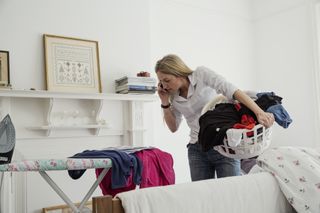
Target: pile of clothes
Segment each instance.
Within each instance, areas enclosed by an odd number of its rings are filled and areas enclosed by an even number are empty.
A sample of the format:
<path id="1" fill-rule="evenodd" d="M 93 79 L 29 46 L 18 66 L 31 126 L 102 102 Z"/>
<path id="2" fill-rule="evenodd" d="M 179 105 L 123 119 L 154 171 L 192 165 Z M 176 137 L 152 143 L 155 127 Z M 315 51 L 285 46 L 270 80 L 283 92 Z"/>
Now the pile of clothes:
<path id="1" fill-rule="evenodd" d="M 256 117 L 254 113 L 244 105 L 240 103 L 221 103 L 216 105 L 214 109 L 208 111 L 200 117 L 199 122 L 200 128 L 198 137 L 198 141 L 201 146 L 203 151 L 207 152 L 215 146 L 222 145 L 223 141 L 227 134 L 227 132 L 231 135 L 236 135 L 238 129 L 252 129 L 258 122 Z M 266 92 L 262 93 L 257 93 L 255 102 L 261 109 L 274 115 L 276 123 L 284 128 L 288 128 L 292 120 L 287 112 L 282 105 L 282 97 L 277 96 L 274 92 Z"/>
<path id="2" fill-rule="evenodd" d="M 88 150 L 78 153 L 70 158 L 108 158 L 112 160 L 112 167 L 106 175 L 99 185 L 102 191 L 103 195 L 110 195 L 114 196 L 118 193 L 128 191 L 134 189 L 138 186 L 142 188 L 157 186 L 171 185 L 175 183 L 175 175 L 173 167 L 173 158 L 170 154 L 159 149 L 151 147 L 121 147 L 115 148 L 114 147 L 101 150 Z M 86 170 L 69 170 L 68 172 L 70 177 L 74 179 L 79 179 Z M 96 176 L 99 176 L 103 169 L 96 169 Z"/>

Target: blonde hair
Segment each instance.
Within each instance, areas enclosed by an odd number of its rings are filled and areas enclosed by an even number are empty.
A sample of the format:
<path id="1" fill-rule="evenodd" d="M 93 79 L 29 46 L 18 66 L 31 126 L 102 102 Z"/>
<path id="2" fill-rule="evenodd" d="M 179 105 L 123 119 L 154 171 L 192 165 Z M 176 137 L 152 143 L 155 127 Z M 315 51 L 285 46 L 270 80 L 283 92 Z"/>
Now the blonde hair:
<path id="1" fill-rule="evenodd" d="M 155 72 L 161 72 L 165 74 L 170 74 L 175 76 L 186 77 L 192 73 L 193 71 L 183 62 L 181 58 L 176 55 L 172 54 L 170 54 L 163 57 L 163 58 L 157 61 L 155 68 Z"/>

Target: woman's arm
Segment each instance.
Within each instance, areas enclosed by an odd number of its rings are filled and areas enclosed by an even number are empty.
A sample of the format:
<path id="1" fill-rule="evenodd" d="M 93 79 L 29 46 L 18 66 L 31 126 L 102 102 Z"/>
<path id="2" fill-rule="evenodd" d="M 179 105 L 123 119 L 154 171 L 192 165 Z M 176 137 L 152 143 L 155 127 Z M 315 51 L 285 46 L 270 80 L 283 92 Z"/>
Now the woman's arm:
<path id="1" fill-rule="evenodd" d="M 163 110 L 164 114 L 164 118 L 167 125 L 171 132 L 173 132 L 177 131 L 176 119 L 174 114 L 171 110 L 170 107 L 168 108 L 164 108 Z"/>
<path id="2" fill-rule="evenodd" d="M 234 96 L 234 98 L 243 104 L 247 107 L 252 111 L 253 111 L 256 116 L 259 123 L 268 128 L 269 127 L 273 124 L 275 120 L 273 114 L 271 113 L 264 112 L 249 96 L 242 91 L 238 89 L 239 90 L 236 90 L 233 96 Z"/>
<path id="3" fill-rule="evenodd" d="M 174 114 L 171 109 L 169 99 L 170 95 L 169 94 L 166 90 L 159 86 L 161 85 L 159 83 L 158 88 L 158 94 L 161 100 L 161 105 L 164 106 L 169 106 L 164 108 L 163 107 L 164 119 L 167 125 L 171 132 L 173 132 L 177 131 L 176 118 Z"/>

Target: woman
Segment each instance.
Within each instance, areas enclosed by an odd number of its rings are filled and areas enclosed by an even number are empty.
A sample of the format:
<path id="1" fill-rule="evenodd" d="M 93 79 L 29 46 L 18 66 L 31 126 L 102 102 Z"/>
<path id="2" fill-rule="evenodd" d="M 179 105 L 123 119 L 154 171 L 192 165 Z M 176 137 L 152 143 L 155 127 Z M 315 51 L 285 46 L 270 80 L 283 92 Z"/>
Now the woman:
<path id="1" fill-rule="evenodd" d="M 176 132 L 181 122 L 182 116 L 186 119 L 187 123 L 190 128 L 190 140 L 188 146 L 188 156 L 192 182 L 193 181 L 215 178 L 215 173 L 218 177 L 223 177 L 240 175 L 240 161 L 225 157 L 213 149 L 207 152 L 202 151 L 198 142 L 197 144 L 199 128 L 199 118 L 201 115 L 201 111 L 205 104 L 214 98 L 218 94 L 222 94 L 229 99 L 235 99 L 242 103 L 255 113 L 258 122 L 266 127 L 270 127 L 274 123 L 274 118 L 272 114 L 264 112 L 251 98 L 232 84 L 228 82 L 221 76 L 206 67 L 199 67 L 193 71 L 176 55 L 171 54 L 164 57 L 157 62 L 155 69 L 159 82 L 158 87 L 158 94 L 161 100 L 161 106 L 163 110 L 165 122 L 172 132 Z"/>

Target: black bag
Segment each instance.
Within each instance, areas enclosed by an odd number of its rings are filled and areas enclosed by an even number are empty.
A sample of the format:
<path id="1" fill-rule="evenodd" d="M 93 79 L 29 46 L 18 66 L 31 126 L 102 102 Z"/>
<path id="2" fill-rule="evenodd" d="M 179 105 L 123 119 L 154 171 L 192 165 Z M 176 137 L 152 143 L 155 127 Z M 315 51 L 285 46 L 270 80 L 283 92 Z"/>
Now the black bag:
<path id="1" fill-rule="evenodd" d="M 16 138 L 15 133 L 15 129 L 12 122 L 10 117 L 8 113 L 0 123 L 0 164 L 5 164 L 10 163 L 12 158 L 15 145 Z"/>

